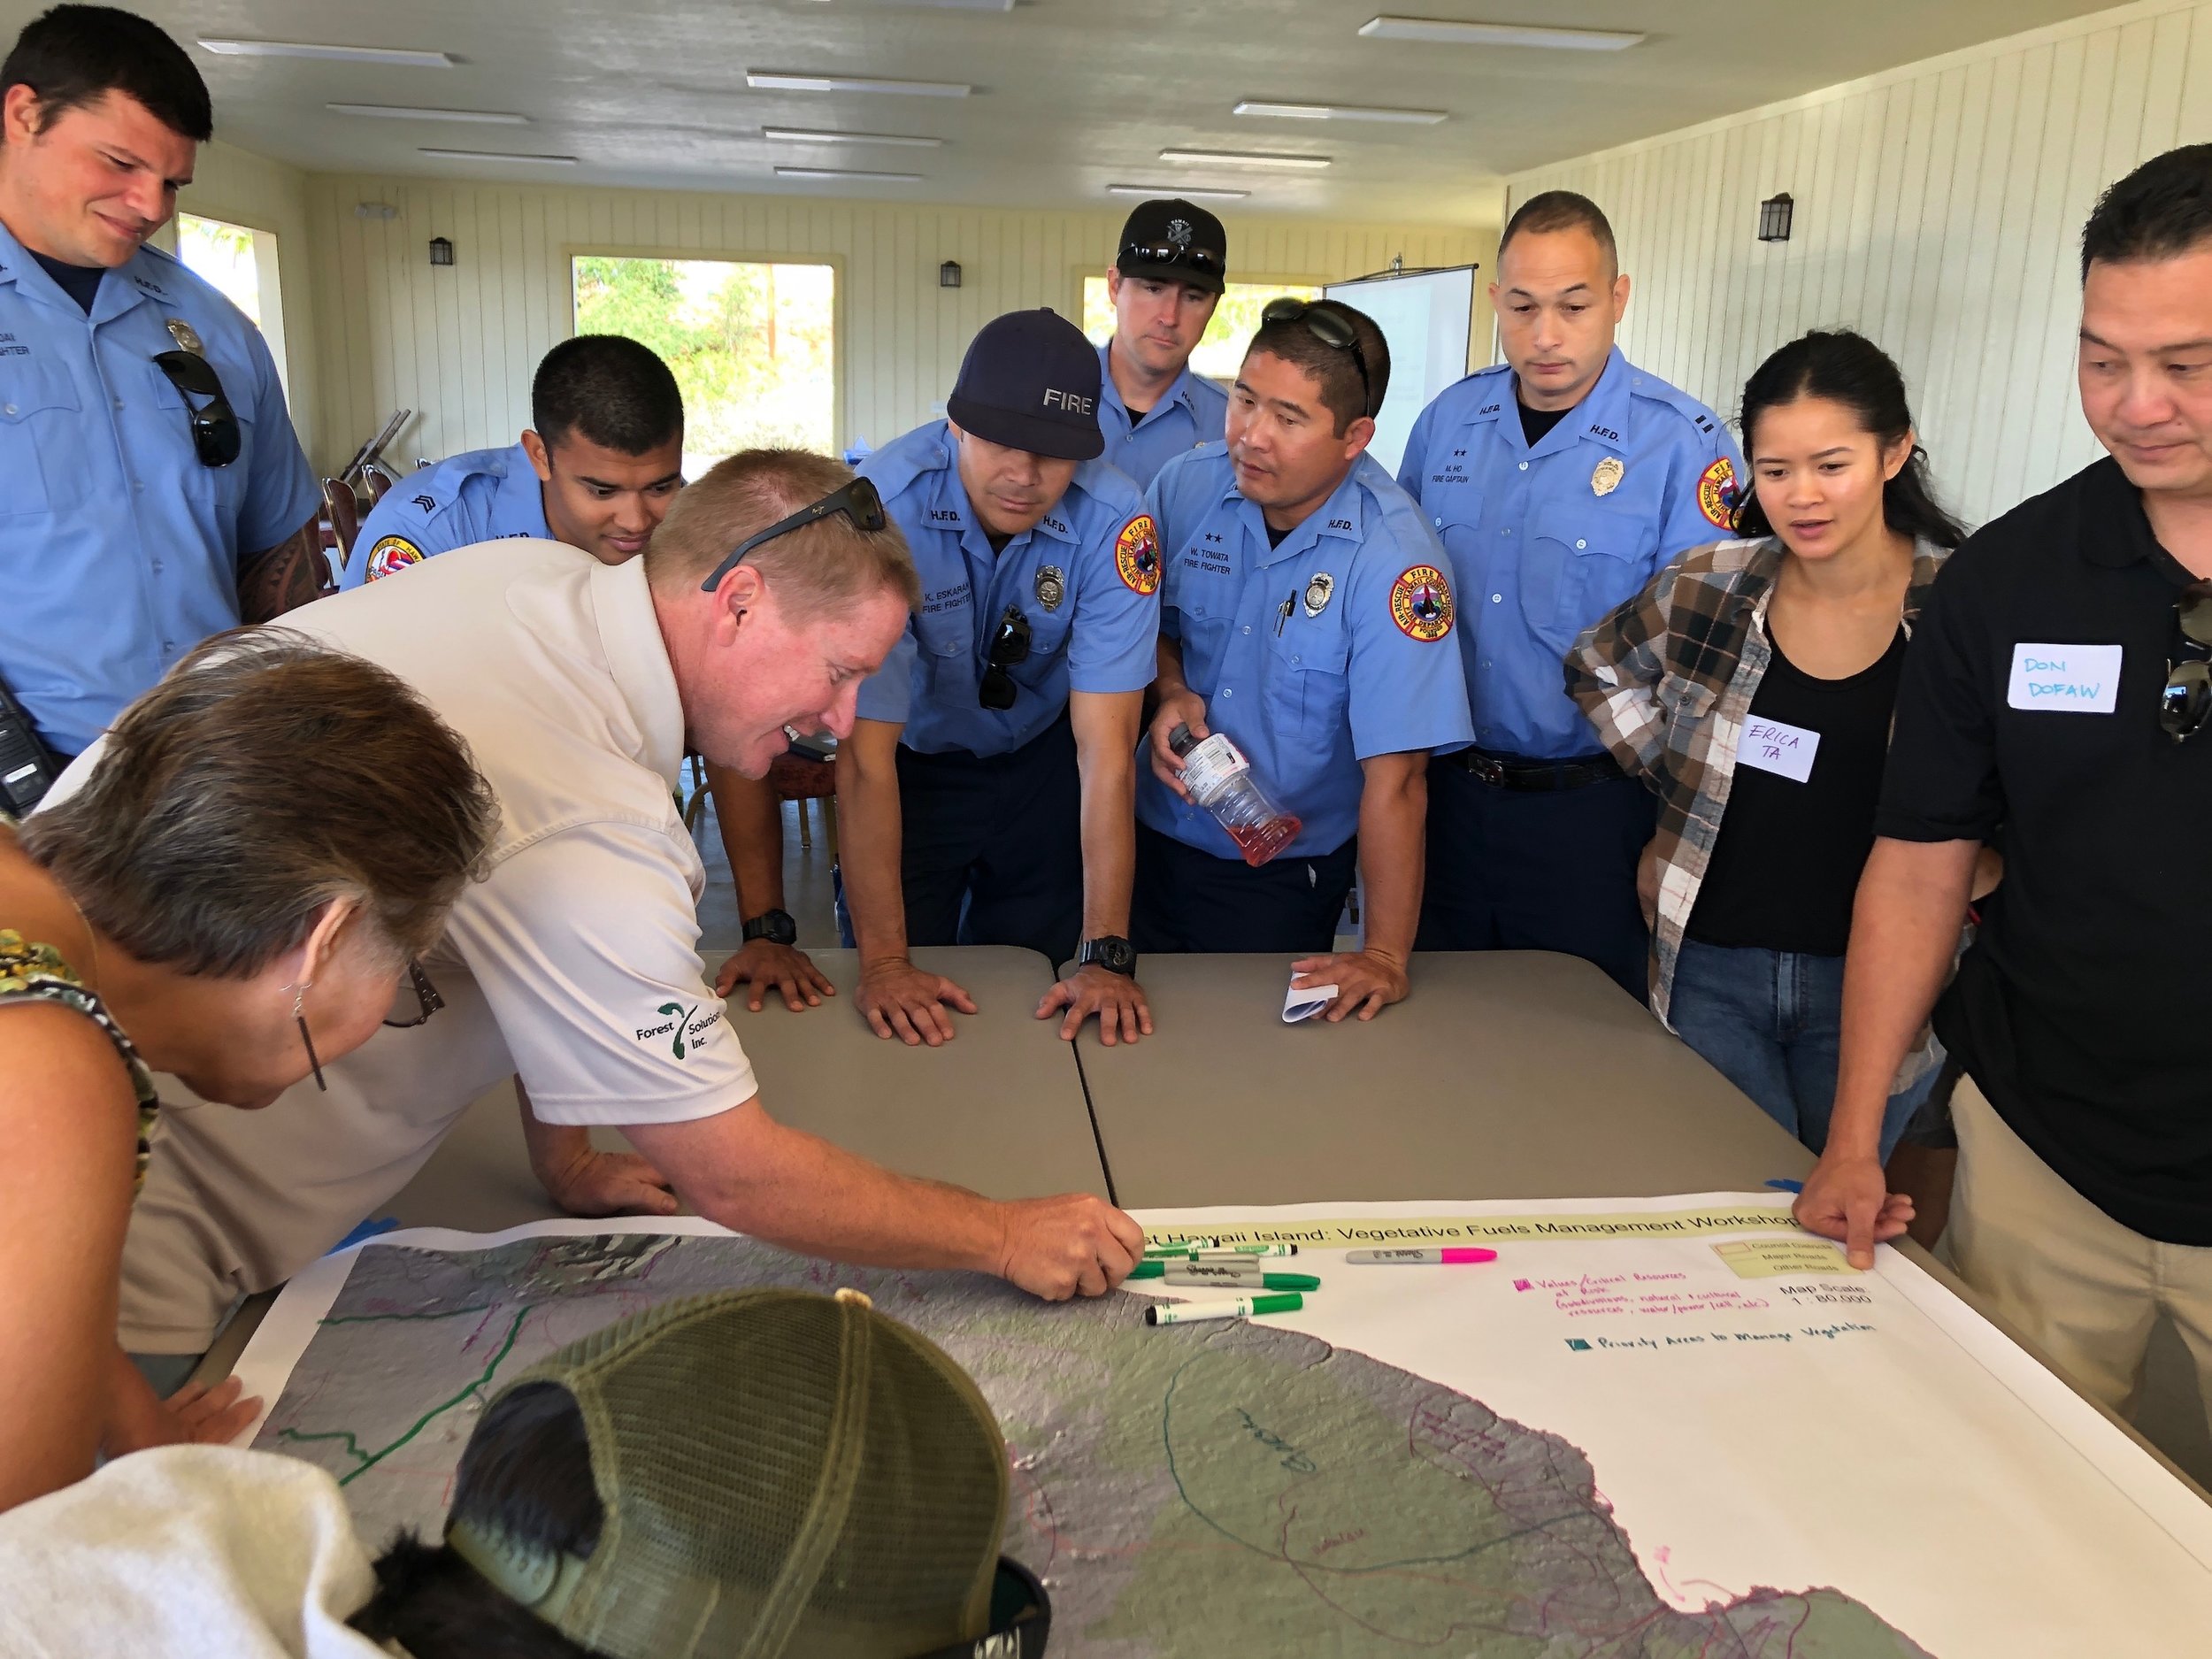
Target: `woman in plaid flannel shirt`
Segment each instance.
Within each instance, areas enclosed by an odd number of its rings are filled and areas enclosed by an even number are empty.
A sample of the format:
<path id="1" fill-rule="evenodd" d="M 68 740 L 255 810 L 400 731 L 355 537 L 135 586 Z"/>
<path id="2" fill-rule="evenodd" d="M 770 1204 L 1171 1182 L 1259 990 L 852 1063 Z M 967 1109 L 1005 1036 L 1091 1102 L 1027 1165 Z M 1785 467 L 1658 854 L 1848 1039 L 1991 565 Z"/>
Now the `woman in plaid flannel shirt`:
<path id="1" fill-rule="evenodd" d="M 1902 651 L 1929 583 L 1965 532 L 1933 502 L 1897 366 L 1857 334 L 1814 332 L 1773 353 L 1746 385 L 1741 424 L 1754 485 L 1737 512 L 1739 539 L 1694 549 L 1659 573 L 1640 594 L 1584 633 L 1566 658 L 1567 686 L 1614 755 L 1660 796 L 1658 828 L 1640 867 L 1639 889 L 1652 931 L 1651 1006 L 1659 1018 L 1816 1153 L 1825 1142 L 1840 1034 L 1842 961 L 1852 894 L 1872 839 L 1880 772 Z M 1896 1079 L 1882 1146 L 1885 1157 L 1932 1079 L 1940 1054 L 1926 1032 Z"/>

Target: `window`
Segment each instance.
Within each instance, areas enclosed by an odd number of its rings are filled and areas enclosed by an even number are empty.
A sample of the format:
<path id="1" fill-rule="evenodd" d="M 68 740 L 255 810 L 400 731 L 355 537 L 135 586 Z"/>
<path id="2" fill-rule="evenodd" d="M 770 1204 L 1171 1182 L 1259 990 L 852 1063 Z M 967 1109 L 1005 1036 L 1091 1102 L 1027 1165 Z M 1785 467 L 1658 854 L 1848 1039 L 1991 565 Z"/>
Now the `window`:
<path id="1" fill-rule="evenodd" d="M 260 328 L 273 352 L 281 383 L 288 384 L 283 328 L 280 278 L 276 234 L 215 219 L 180 212 L 176 221 L 176 253 L 181 263 L 223 294 Z"/>
<path id="2" fill-rule="evenodd" d="M 787 446 L 833 454 L 835 414 L 834 334 L 835 272 L 830 265 L 649 258 L 588 255 L 572 260 L 576 332 L 626 335 L 649 347 L 668 364 L 682 392 L 686 411 L 685 476 L 695 479 L 729 453 L 752 447 Z"/>
<path id="3" fill-rule="evenodd" d="M 1229 282 L 1190 361 L 1191 373 L 1227 384 L 1233 382 L 1248 342 L 1260 325 L 1260 312 L 1269 300 L 1286 295 L 1310 300 L 1322 298 L 1322 288 L 1313 285 Z M 1112 335 L 1116 318 L 1108 298 L 1106 278 L 1102 274 L 1084 278 L 1084 333 L 1096 343 L 1104 343 Z"/>

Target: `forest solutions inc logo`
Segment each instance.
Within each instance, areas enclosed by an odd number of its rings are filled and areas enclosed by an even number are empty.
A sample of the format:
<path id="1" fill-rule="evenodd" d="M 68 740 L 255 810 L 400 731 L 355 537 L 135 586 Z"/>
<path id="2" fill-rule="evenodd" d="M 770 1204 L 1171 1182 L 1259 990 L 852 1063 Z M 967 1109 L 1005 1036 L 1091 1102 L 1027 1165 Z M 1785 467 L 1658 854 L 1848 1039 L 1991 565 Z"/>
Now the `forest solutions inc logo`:
<path id="1" fill-rule="evenodd" d="M 699 1040 L 722 1016 L 718 1009 L 702 1017 L 696 1005 L 687 1008 L 680 1003 L 672 1002 L 660 1004 L 657 1011 L 666 1018 L 658 1023 L 635 1028 L 635 1040 L 641 1043 L 664 1039 L 669 1041 L 672 1056 L 680 1062 L 703 1046 Z"/>

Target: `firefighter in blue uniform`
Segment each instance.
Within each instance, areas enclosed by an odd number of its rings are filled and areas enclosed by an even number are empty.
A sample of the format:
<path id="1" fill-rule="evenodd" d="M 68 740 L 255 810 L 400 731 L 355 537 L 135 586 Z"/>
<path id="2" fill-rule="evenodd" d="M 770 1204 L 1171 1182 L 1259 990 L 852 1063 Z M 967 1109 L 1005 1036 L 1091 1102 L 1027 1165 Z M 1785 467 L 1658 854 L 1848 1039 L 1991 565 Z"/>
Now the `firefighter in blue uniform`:
<path id="1" fill-rule="evenodd" d="M 1740 461 L 1736 446 L 1711 410 L 1625 359 L 1613 339 L 1629 295 L 1608 221 L 1594 203 L 1570 192 L 1547 192 L 1526 202 L 1508 221 L 1491 295 L 1506 364 L 1472 374 L 1441 394 L 1415 423 L 1399 476 L 1454 557 L 1470 625 L 1458 630 L 1476 741 L 1431 774 L 1427 882 L 1419 940 L 1422 949 L 1537 949 L 1574 954 L 1597 964 L 1640 1001 L 1645 995 L 1647 931 L 1636 888 L 1638 862 L 1655 827 L 1655 798 L 1619 770 L 1566 690 L 1563 658 L 1579 634 L 1640 591 L 1655 572 L 1684 551 L 1731 535 Z"/>
<path id="2" fill-rule="evenodd" d="M 80 752 L 128 704 L 208 635 L 313 600 L 329 580 L 318 535 L 319 492 L 295 434 L 270 347 L 236 305 L 148 239 L 170 219 L 212 123 L 208 91 L 188 55 L 153 23 L 102 7 L 61 6 L 26 25 L 0 68 L 0 544 L 8 553 L 8 589 L 0 611 L 0 739 L 12 758 L 0 786 L 0 812 L 34 804 L 33 776 Z M 50 752 L 29 759 L 34 737 Z"/>
<path id="3" fill-rule="evenodd" d="M 1027 946 L 1078 969 L 1043 1000 L 1039 1017 L 1064 1011 L 1064 1037 L 1095 1011 L 1104 1041 L 1133 1041 L 1151 1027 L 1127 933 L 1133 851 L 1134 752 L 1154 658 L 1160 566 L 1156 533 L 1135 485 L 1100 459 L 1100 357 L 1074 325 L 1046 310 L 999 317 L 971 343 L 943 418 L 874 452 L 861 467 L 910 542 L 925 596 L 903 641 L 859 693 L 856 726 L 838 752 L 841 884 L 863 967 L 857 1002 L 879 1034 L 934 1044 L 953 1034 L 942 1004 L 973 1011 L 964 989 L 910 963 L 910 944 L 994 943 Z"/>
<path id="4" fill-rule="evenodd" d="M 1471 734 L 1464 683 L 1451 637 L 1461 624 L 1450 558 L 1414 503 L 1366 450 L 1389 380 L 1388 347 L 1370 319 L 1339 302 L 1273 301 L 1240 368 L 1227 420 L 1227 439 L 1170 463 L 1149 495 L 1166 558 L 1155 714 L 1139 796 L 1138 949 L 1294 953 L 1295 984 L 1338 987 L 1326 1018 L 1369 1018 L 1403 995 L 1420 903 L 1428 756 L 1463 745 Z M 1252 867 L 1211 814 L 1189 800 L 1171 739 L 1180 725 L 1199 739 L 1219 731 L 1244 754 L 1279 808 L 1302 820 L 1296 838 L 1268 863 Z M 1363 879 L 1363 949 L 1333 955 L 1336 923 L 1356 872 Z"/>
<path id="5" fill-rule="evenodd" d="M 1125 220 L 1115 264 L 1105 279 L 1117 319 L 1113 337 L 1100 350 L 1102 380 L 1098 420 L 1106 442 L 1103 458 L 1145 488 L 1170 460 L 1196 447 L 1223 438 L 1228 399 L 1221 387 L 1190 370 L 1190 357 L 1215 313 L 1225 284 L 1226 234 L 1217 218 L 1186 200 L 1143 201 Z"/>
<path id="6" fill-rule="evenodd" d="M 639 553 L 682 483 L 684 416 L 680 389 L 666 365 L 646 346 L 619 335 L 582 335 L 557 344 L 541 361 L 532 384 L 532 428 L 513 446 L 457 454 L 412 474 L 385 495 L 365 521 L 341 573 L 340 587 L 349 589 L 396 573 L 425 558 L 461 547 L 508 537 L 544 538 L 578 546 L 606 564 L 618 564 Z"/>

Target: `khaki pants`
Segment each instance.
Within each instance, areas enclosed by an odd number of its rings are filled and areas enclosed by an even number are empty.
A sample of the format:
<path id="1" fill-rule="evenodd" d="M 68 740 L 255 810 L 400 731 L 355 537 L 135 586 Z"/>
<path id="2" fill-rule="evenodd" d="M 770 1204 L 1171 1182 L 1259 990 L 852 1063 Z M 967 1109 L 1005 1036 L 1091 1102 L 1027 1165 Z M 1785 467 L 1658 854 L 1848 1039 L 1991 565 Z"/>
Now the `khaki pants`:
<path id="1" fill-rule="evenodd" d="M 2212 1411 L 2212 1248 L 2157 1242 L 2116 1223 L 2052 1171 L 2004 1123 L 1970 1078 L 1961 1078 L 1952 1102 L 1961 1154 L 1943 1253 L 1957 1272 L 2086 1393 L 2125 1416 L 2135 1403 L 2150 1334 L 2160 1312 L 2170 1315 L 2195 1361 L 2201 1392 Z"/>

